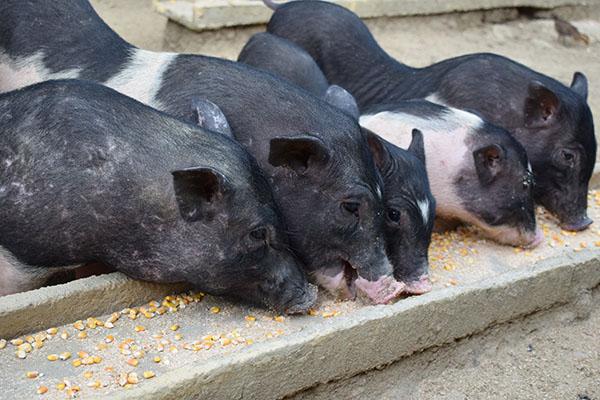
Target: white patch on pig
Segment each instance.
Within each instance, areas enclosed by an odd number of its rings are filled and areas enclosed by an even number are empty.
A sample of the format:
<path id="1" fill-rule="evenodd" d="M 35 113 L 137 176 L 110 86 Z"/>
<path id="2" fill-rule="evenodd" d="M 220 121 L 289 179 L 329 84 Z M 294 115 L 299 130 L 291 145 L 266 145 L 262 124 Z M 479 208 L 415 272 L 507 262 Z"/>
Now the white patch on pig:
<path id="1" fill-rule="evenodd" d="M 532 168 L 530 163 L 528 160 L 527 169 L 531 174 L 532 172 Z"/>
<path id="2" fill-rule="evenodd" d="M 419 208 L 425 224 L 429 223 L 428 222 L 429 214 L 429 202 L 425 199 L 426 200 L 421 200 L 417 201 L 417 204 Z"/>
<path id="3" fill-rule="evenodd" d="M 74 265 L 62 267 L 44 268 L 46 267 L 36 267 L 24 264 L 19 261 L 4 247 L 0 246 L 0 296 L 7 295 L 39 288 L 53 275 L 62 271 L 74 269 L 82 265 Z"/>
<path id="4" fill-rule="evenodd" d="M 437 93 L 433 93 L 431 94 L 424 99 L 428 101 L 430 101 L 429 102 L 444 106 L 448 106 L 448 105 Z"/>
<path id="5" fill-rule="evenodd" d="M 178 55 L 173 53 L 154 52 L 141 49 L 133 49 L 129 60 L 122 70 L 103 84 L 141 102 L 159 109 L 160 105 L 156 100 L 156 96 L 162 84 L 164 74 L 169 66 Z"/>
<path id="6" fill-rule="evenodd" d="M 437 214 L 444 218 L 458 218 L 464 220 L 473 220 L 464 208 L 460 196 L 452 183 L 460 171 L 466 168 L 475 168 L 471 150 L 466 145 L 467 138 L 483 125 L 483 121 L 477 116 L 471 113 L 455 109 L 449 109 L 447 113 L 428 118 L 400 112 L 386 111 L 371 115 L 363 115 L 360 119 L 361 125 L 401 148 L 408 149 L 412 139 L 412 130 L 416 128 L 423 132 L 426 161 L 426 167 L 432 193 L 437 201 Z"/>
<path id="7" fill-rule="evenodd" d="M 53 73 L 44 65 L 44 54 L 41 50 L 30 56 L 12 58 L 2 49 L 0 49 L 0 93 L 11 91 L 40 82 L 53 79 L 74 79 L 79 77 L 80 73 L 80 69 L 71 69 Z"/>

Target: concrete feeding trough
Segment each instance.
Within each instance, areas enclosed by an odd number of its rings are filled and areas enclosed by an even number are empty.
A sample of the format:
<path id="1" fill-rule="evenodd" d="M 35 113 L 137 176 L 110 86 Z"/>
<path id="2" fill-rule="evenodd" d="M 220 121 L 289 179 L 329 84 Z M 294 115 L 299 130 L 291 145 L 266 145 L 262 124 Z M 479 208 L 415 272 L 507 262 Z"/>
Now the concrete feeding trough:
<path id="1" fill-rule="evenodd" d="M 157 11 L 172 20 L 192 30 L 199 31 L 226 27 L 264 24 L 270 19 L 272 11 L 259 0 L 154 0 L 154 6 Z M 520 7 L 529 7 L 543 9 L 548 9 L 565 6 L 585 5 L 589 2 L 578 0 L 448 0 L 442 2 L 435 0 L 336 0 L 332 2 L 343 6 L 353 11 L 363 18 L 426 15 Z"/>
<path id="2" fill-rule="evenodd" d="M 42 341 L 22 359 L 16 356 L 18 341 L 0 350 L 0 385 L 6 398 L 31 398 L 41 386 L 48 388 L 45 398 L 64 398 L 65 391 L 75 388 L 86 397 L 179 399 L 184 398 L 280 398 L 323 382 L 350 376 L 394 361 L 430 347 L 441 345 L 483 330 L 491 325 L 574 300 L 582 292 L 600 285 L 600 229 L 595 227 L 577 234 L 561 231 L 548 216 L 540 211 L 539 220 L 545 235 L 545 242 L 537 249 L 529 250 L 500 246 L 480 238 L 470 229 L 435 235 L 430 254 L 434 291 L 425 295 L 406 298 L 388 306 L 365 306 L 357 302 L 337 302 L 322 293 L 313 315 L 282 318 L 267 311 L 229 302 L 210 296 L 184 296 L 163 298 L 166 294 L 183 290 L 183 286 L 157 285 L 131 280 L 118 273 L 88 278 L 56 286 L 0 298 L 0 337 L 11 339 L 19 335 L 24 342 Z M 600 190 L 590 193 L 590 217 L 600 221 Z M 107 321 L 115 311 L 119 317 L 111 327 L 97 325 L 97 321 Z M 100 361 L 74 366 L 74 360 L 85 360 L 94 356 Z M 51 361 L 47 358 L 68 353 L 70 358 Z M 161 304 L 168 306 L 161 315 L 155 308 Z M 34 379 L 25 377 L 32 370 L 40 375 Z M 128 375 L 134 373 L 136 383 L 127 383 Z M 120 312 L 124 307 L 142 306 Z"/>

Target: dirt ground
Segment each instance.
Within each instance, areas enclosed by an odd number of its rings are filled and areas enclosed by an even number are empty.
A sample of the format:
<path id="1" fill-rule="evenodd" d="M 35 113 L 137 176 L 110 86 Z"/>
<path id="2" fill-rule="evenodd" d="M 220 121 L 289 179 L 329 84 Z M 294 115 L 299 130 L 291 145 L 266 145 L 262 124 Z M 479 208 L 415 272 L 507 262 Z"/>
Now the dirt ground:
<path id="1" fill-rule="evenodd" d="M 522 320 L 518 320 L 489 329 L 483 333 L 457 342 L 449 346 L 431 349 L 393 364 L 382 370 L 376 370 L 345 380 L 320 386 L 292 397 L 293 400 L 368 399 L 494 400 L 516 399 L 523 400 L 559 399 L 570 400 L 600 400 L 600 290 L 596 289 L 593 293 L 584 292 L 576 304 L 539 313 Z"/>

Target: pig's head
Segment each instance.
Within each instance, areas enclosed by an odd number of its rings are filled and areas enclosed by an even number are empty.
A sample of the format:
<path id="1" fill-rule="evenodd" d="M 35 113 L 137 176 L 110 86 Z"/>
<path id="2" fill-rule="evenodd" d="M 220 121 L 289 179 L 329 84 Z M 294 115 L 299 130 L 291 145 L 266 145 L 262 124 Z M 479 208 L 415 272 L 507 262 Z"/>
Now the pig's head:
<path id="1" fill-rule="evenodd" d="M 568 230 L 578 231 L 586 228 L 593 222 L 587 215 L 587 202 L 588 184 L 592 174 L 596 158 L 596 142 L 592 114 L 587 102 L 588 86 L 586 77 L 580 73 L 575 73 L 570 88 L 557 85 L 551 89 L 538 82 L 533 82 L 529 85 L 524 114 L 524 127 L 517 131 L 518 138 L 528 150 L 536 180 L 535 193 L 536 200 L 558 218 L 562 227 Z"/>
<path id="2" fill-rule="evenodd" d="M 292 244 L 316 281 L 331 292 L 344 298 L 352 298 L 358 294 L 376 303 L 386 303 L 398 295 L 404 286 L 394 279 L 392 267 L 385 253 L 384 231 L 385 217 L 383 204 L 381 179 L 375 168 L 366 140 L 355 121 L 337 112 L 338 116 L 330 121 L 322 121 L 323 128 L 337 132 L 333 135 L 321 135 L 317 132 L 309 132 L 270 139 L 269 162 L 274 168 L 273 176 L 280 183 L 275 186 L 276 197 L 291 229 L 289 234 Z"/>
<path id="3" fill-rule="evenodd" d="M 407 151 L 392 144 L 365 129 L 369 144 L 384 184 L 384 198 L 386 213 L 386 243 L 387 253 L 393 265 L 395 278 L 406 285 L 405 292 L 416 294 L 424 293 L 430 290 L 428 253 L 435 216 L 435 200 L 432 196 L 425 166 L 425 153 L 422 133 L 418 130 L 413 130 L 411 143 Z"/>
<path id="4" fill-rule="evenodd" d="M 533 197 L 534 180 L 525 150 L 517 141 L 504 130 L 485 122 L 477 134 L 468 137 L 468 147 L 473 152 L 467 153 L 468 165 L 456 178 L 457 192 L 461 194 L 463 206 L 469 213 L 462 218 L 477 226 L 489 237 L 501 243 L 532 248 L 542 241 L 541 231 L 536 228 L 535 211 Z"/>
<path id="5" fill-rule="evenodd" d="M 316 286 L 309 284 L 302 265 L 290 249 L 284 225 L 272 196 L 271 188 L 253 158 L 232 141 L 212 133 L 215 143 L 199 145 L 203 159 L 216 161 L 201 166 L 177 169 L 157 180 L 149 177 L 141 196 L 144 200 L 144 214 L 123 220 L 138 220 L 138 224 L 127 228 L 132 231 L 124 240 L 137 243 L 127 254 L 116 250 L 107 257 L 110 264 L 117 264 L 118 260 L 127 259 L 126 265 L 118 269 L 136 278 L 153 281 L 172 282 L 188 282 L 198 289 L 212 294 L 233 297 L 288 313 L 306 312 L 316 301 Z M 193 162 L 199 152 L 181 152 L 177 164 Z M 166 161 L 156 160 L 159 165 Z"/>

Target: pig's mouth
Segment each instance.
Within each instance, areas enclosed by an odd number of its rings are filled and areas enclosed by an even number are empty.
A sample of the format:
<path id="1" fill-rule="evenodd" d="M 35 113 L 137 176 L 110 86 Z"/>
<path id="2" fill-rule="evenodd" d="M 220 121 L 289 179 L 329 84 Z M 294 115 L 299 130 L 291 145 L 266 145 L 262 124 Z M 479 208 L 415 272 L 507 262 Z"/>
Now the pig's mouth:
<path id="1" fill-rule="evenodd" d="M 392 276 L 383 276 L 375 281 L 370 281 L 360 276 L 357 268 L 346 260 L 341 259 L 340 264 L 334 267 L 324 268 L 316 271 L 313 275 L 318 284 L 323 287 L 339 299 L 350 300 L 354 299 L 358 296 L 376 304 L 385 304 L 389 302 L 400 295 L 404 289 L 405 285 L 401 282 L 396 281 Z"/>

